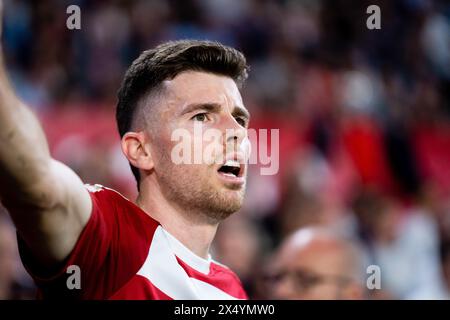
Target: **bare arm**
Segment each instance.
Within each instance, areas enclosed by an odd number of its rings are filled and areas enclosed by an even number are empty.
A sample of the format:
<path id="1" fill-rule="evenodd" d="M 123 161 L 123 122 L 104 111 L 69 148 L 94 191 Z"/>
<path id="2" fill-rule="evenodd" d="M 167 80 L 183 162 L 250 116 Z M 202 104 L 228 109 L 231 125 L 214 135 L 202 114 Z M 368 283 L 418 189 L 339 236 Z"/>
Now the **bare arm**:
<path id="1" fill-rule="evenodd" d="M 30 109 L 17 98 L 9 82 L 4 65 L 2 51 L 0 47 L 0 198 L 3 204 L 8 210 L 19 232 L 38 260 L 46 266 L 63 260 L 70 253 L 89 218 L 92 204 L 89 195 L 78 176 L 69 168 L 63 164 L 51 158 L 44 133 L 37 119 Z M 0 11 L 0 27 L 2 21 Z"/>

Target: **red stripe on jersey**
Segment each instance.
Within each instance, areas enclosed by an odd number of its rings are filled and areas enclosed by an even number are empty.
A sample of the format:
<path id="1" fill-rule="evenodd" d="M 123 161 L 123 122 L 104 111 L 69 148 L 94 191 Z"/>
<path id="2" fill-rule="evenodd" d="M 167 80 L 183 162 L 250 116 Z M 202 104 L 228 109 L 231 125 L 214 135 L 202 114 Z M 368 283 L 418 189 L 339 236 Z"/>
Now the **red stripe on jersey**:
<path id="1" fill-rule="evenodd" d="M 207 283 L 221 290 L 238 299 L 248 299 L 248 297 L 244 290 L 242 289 L 242 285 L 238 277 L 229 269 L 213 262 L 210 263 L 210 269 L 207 275 L 200 272 L 194 269 L 187 264 L 182 261 L 179 257 L 176 257 L 178 262 L 180 265 L 190 277 Z"/>
<path id="2" fill-rule="evenodd" d="M 129 282 L 112 296 L 108 299 L 113 300 L 146 300 L 150 298 L 156 300 L 174 300 L 164 293 L 152 284 L 151 281 L 144 277 L 139 275 L 135 275 Z"/>

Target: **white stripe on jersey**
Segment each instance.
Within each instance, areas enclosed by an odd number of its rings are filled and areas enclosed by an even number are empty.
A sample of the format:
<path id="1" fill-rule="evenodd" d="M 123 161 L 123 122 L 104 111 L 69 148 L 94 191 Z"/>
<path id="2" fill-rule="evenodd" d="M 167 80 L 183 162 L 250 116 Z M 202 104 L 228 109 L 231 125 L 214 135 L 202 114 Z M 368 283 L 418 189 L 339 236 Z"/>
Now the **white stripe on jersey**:
<path id="1" fill-rule="evenodd" d="M 185 270 L 180 266 L 172 249 L 169 240 L 162 227 L 158 226 L 154 233 L 153 237 L 147 257 L 143 265 L 137 274 L 146 278 L 156 287 L 164 293 L 173 299 L 183 299 L 190 300 L 197 299 L 212 300 L 216 299 L 229 300 L 235 300 L 237 299 L 220 289 L 210 284 L 200 280 L 189 277 Z M 191 251 L 190 254 L 194 255 Z"/>

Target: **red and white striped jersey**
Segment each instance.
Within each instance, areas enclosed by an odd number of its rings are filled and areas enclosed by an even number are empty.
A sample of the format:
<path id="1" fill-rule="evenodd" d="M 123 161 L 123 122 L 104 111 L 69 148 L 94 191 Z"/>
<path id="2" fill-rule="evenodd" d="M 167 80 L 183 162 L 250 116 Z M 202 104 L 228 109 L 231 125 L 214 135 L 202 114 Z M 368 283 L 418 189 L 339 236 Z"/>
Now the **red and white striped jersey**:
<path id="1" fill-rule="evenodd" d="M 93 207 L 91 216 L 80 236 L 75 247 L 63 265 L 50 273 L 39 269 L 23 241 L 19 238 L 19 245 L 22 261 L 38 286 L 40 298 L 106 299 L 248 299 L 239 278 L 228 268 L 210 259 L 204 259 L 196 255 L 170 234 L 155 220 L 130 201 L 114 190 L 96 185 L 86 186 L 92 199 Z M 79 267 L 81 288 L 68 287 L 68 282 L 73 274 L 67 269 L 74 265 Z"/>

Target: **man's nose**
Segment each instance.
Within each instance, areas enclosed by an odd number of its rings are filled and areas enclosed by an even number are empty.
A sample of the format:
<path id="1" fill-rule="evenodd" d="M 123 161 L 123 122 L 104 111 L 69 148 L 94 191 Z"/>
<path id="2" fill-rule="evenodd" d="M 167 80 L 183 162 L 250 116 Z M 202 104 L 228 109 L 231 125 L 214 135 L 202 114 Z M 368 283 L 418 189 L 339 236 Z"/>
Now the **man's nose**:
<path id="1" fill-rule="evenodd" d="M 224 132 L 225 136 L 225 140 L 227 144 L 232 143 L 236 144 L 238 146 L 247 136 L 247 129 L 239 124 L 236 120 L 232 115 L 227 115 L 222 123 L 222 129 Z"/>

